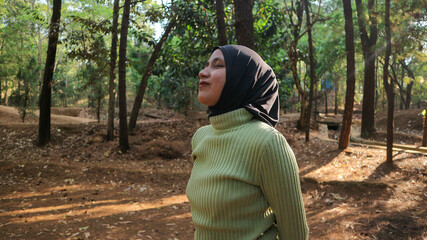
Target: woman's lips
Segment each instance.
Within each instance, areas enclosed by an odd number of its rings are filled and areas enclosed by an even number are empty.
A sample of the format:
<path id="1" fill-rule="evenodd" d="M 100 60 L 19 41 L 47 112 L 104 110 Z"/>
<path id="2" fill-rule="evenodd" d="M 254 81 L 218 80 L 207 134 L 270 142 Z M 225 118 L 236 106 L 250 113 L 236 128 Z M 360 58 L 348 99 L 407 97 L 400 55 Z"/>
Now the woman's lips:
<path id="1" fill-rule="evenodd" d="M 199 83 L 199 88 L 208 86 L 209 84 L 209 82 L 204 80 L 201 80 Z"/>

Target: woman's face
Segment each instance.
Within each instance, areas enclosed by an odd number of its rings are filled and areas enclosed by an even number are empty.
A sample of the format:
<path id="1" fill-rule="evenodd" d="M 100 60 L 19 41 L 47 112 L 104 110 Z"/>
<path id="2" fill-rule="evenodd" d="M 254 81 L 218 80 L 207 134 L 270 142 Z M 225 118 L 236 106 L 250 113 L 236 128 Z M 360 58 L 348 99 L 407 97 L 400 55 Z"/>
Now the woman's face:
<path id="1" fill-rule="evenodd" d="M 206 64 L 204 69 L 199 72 L 199 89 L 198 100 L 203 104 L 207 106 L 214 106 L 218 101 L 221 95 L 226 79 L 226 67 L 224 58 L 223 54 L 220 49 L 216 49 L 212 54 L 210 58 Z"/>

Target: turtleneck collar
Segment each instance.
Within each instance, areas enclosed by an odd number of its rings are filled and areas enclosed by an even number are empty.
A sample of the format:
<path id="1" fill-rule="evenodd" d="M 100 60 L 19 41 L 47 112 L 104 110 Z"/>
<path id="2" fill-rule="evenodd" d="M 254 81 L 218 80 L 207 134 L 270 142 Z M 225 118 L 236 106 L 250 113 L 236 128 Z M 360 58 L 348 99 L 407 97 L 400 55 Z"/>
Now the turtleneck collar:
<path id="1" fill-rule="evenodd" d="M 227 130 L 232 129 L 246 123 L 250 121 L 254 116 L 250 113 L 244 108 L 241 108 L 236 110 L 228 112 L 223 114 L 210 117 L 209 120 L 211 124 L 215 130 Z"/>

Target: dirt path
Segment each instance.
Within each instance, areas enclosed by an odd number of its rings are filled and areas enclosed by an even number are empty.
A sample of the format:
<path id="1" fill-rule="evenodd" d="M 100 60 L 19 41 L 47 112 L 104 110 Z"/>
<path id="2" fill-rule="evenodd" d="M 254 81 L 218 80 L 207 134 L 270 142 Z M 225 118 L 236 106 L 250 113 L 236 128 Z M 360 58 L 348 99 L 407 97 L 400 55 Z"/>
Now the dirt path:
<path id="1" fill-rule="evenodd" d="M 117 138 L 112 142 L 105 142 L 105 124 L 88 124 L 82 123 L 52 125 L 52 141 L 48 146 L 41 148 L 33 146 L 37 131 L 32 124 L 0 125 L 0 239 L 32 239 L 36 240 L 51 239 L 118 239 L 192 240 L 194 234 L 189 203 L 185 195 L 185 189 L 192 168 L 190 140 L 197 128 L 208 123 L 204 120 L 184 120 L 141 123 L 129 137 L 131 148 L 125 155 L 119 151 Z M 379 239 L 402 239 L 423 240 L 427 238 L 427 194 L 426 190 L 427 172 L 427 156 L 395 151 L 394 168 L 385 164 L 385 150 L 354 146 L 339 152 L 336 144 L 319 138 L 324 133 L 313 131 L 311 141 L 306 143 L 304 134 L 296 130 L 294 123 L 284 120 L 277 127 L 284 135 L 294 151 L 299 165 L 303 197 L 312 240 Z M 0 115 L 0 122 L 7 116 L 3 111 Z"/>
<path id="2" fill-rule="evenodd" d="M 0 118 L 0 124 L 3 125 L 18 124 L 22 124 L 22 120 L 20 119 L 18 110 L 16 109 L 17 108 L 0 105 L 0 115 L 4 115 Z M 85 123 L 96 122 L 96 120 L 84 118 L 74 117 L 62 115 L 51 114 L 51 120 L 52 124 L 76 124 Z M 32 123 L 36 122 L 36 120 L 30 116 L 26 121 L 30 123 Z M 39 113 L 38 111 L 34 111 L 35 117 L 38 117 Z"/>

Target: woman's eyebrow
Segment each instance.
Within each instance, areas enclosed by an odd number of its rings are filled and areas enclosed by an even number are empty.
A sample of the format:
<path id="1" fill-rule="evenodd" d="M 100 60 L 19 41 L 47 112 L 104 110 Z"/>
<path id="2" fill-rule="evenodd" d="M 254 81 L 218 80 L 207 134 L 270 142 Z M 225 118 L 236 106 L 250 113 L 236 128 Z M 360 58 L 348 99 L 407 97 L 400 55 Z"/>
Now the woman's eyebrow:
<path id="1" fill-rule="evenodd" d="M 225 61 L 222 59 L 223 58 L 217 57 L 215 58 L 210 62 L 214 63 L 218 61 Z M 206 66 L 210 65 L 209 64 L 209 61 L 207 61 L 205 65 Z"/>

